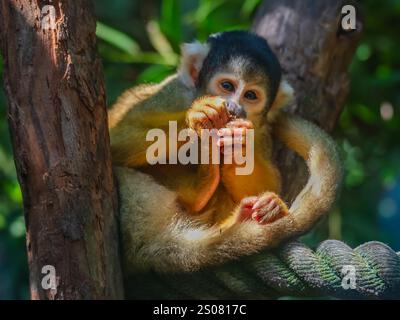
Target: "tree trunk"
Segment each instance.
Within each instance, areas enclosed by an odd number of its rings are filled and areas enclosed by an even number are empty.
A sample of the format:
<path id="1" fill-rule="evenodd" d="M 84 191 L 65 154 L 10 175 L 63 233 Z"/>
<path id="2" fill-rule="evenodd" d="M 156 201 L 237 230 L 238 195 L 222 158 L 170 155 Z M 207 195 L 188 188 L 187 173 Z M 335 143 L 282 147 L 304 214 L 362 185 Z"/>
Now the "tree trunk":
<path id="1" fill-rule="evenodd" d="M 362 24 L 359 18 L 359 10 L 357 10 L 357 23 L 355 31 L 344 31 L 341 26 L 341 8 L 349 2 L 340 0 L 268 0 L 263 3 L 257 13 L 253 27 L 253 31 L 266 38 L 281 62 L 284 76 L 295 89 L 295 100 L 287 109 L 315 123 L 328 132 L 332 131 L 343 108 L 348 92 L 349 80 L 347 71 L 361 36 Z M 303 160 L 280 146 L 277 150 L 276 158 L 283 177 L 283 193 L 288 202 L 292 202 L 306 182 L 307 178 L 307 171 Z"/>
<path id="2" fill-rule="evenodd" d="M 32 299 L 88 299 L 119 298 L 123 297 L 122 280 L 118 254 L 117 205 L 114 191 L 106 111 L 106 103 L 101 63 L 96 53 L 95 21 L 90 2 L 85 0 L 74 1 L 64 0 L 47 1 L 33 0 L 9 0 L 1 2 L 0 11 L 1 48 L 5 63 L 5 87 L 8 98 L 8 115 L 19 181 L 22 188 L 26 224 L 31 293 Z M 52 284 L 51 272 L 44 266 L 54 266 L 57 288 L 46 289 Z"/>

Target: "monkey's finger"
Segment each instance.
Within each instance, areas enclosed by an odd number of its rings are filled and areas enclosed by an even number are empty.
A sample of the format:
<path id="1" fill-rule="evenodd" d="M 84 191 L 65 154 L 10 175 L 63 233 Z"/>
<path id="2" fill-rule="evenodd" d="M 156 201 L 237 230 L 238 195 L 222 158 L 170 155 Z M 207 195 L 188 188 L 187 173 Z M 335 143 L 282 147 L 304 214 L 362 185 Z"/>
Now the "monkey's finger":
<path id="1" fill-rule="evenodd" d="M 218 136 L 223 137 L 227 136 L 226 137 L 234 135 L 233 134 L 233 130 L 228 128 L 222 128 L 218 130 Z"/>
<path id="2" fill-rule="evenodd" d="M 264 207 L 260 209 L 256 209 L 255 212 L 255 217 L 258 222 L 260 218 L 261 218 L 268 214 L 269 212 L 275 209 L 278 205 L 279 204 L 275 202 L 271 202 Z"/>
<path id="3" fill-rule="evenodd" d="M 273 197 L 272 193 L 271 195 L 268 195 L 260 197 L 259 199 L 254 205 L 252 209 L 255 210 L 261 209 L 261 208 L 266 206 L 273 198 Z"/>
<path id="4" fill-rule="evenodd" d="M 234 128 L 233 130 L 233 134 L 236 138 L 237 137 L 241 136 L 243 140 L 243 144 L 246 143 L 247 139 L 247 137 L 248 129 L 244 128 Z"/>
<path id="5" fill-rule="evenodd" d="M 227 128 L 223 128 L 219 130 L 218 131 L 218 136 L 225 137 L 232 136 L 236 137 L 240 137 L 245 138 L 246 134 L 247 134 L 247 130 L 243 128 L 233 128 L 235 129 Z"/>
<path id="6" fill-rule="evenodd" d="M 258 197 L 254 196 L 252 197 L 247 197 L 241 200 L 240 205 L 241 206 L 248 207 L 252 208 L 252 207 L 258 199 Z"/>
<path id="7" fill-rule="evenodd" d="M 209 120 L 207 116 L 202 112 L 191 111 L 189 118 L 189 127 L 197 131 L 199 131 L 201 129 L 210 129 L 212 128 L 212 124 Z"/>
<path id="8" fill-rule="evenodd" d="M 276 199 L 274 199 L 272 200 L 266 205 L 265 210 L 266 212 L 267 210 L 267 212 L 272 210 L 273 209 L 280 204 L 278 202 Z"/>
<path id="9" fill-rule="evenodd" d="M 219 134 L 222 135 L 235 135 L 233 134 L 240 135 L 244 135 L 246 133 L 246 129 L 242 128 L 223 128 L 219 130 Z"/>
<path id="10" fill-rule="evenodd" d="M 201 111 L 206 106 L 219 106 L 223 107 L 225 103 L 225 101 L 223 98 L 219 97 L 204 96 L 206 97 L 201 97 L 195 100 L 192 105 L 191 108 L 197 111 Z"/>
<path id="11" fill-rule="evenodd" d="M 256 209 L 254 212 L 253 217 L 254 220 L 260 221 L 263 217 L 267 215 L 279 205 L 276 203 L 270 203 L 272 204 L 268 204 L 264 207 L 260 209 Z"/>
<path id="12" fill-rule="evenodd" d="M 203 110 L 203 111 L 206 115 L 212 124 L 213 128 L 219 129 L 220 128 L 223 126 L 223 121 L 220 116 L 220 115 L 215 109 L 208 106 L 205 106 Z"/>
<path id="13" fill-rule="evenodd" d="M 263 217 L 258 221 L 261 224 L 265 224 L 272 221 L 276 220 L 277 216 L 280 214 L 281 210 L 280 206 L 276 206 L 273 210 L 270 211 Z"/>
<path id="14" fill-rule="evenodd" d="M 220 113 L 221 117 L 223 121 L 223 126 L 227 124 L 230 119 L 230 117 L 229 113 L 225 107 L 224 108 Z"/>
<path id="15" fill-rule="evenodd" d="M 220 127 L 224 126 L 229 120 L 230 118 L 229 113 L 225 105 L 225 101 L 223 98 L 219 97 L 204 97 L 197 99 L 193 104 L 191 108 L 196 111 L 204 111 L 205 108 L 210 108 L 214 109 L 218 113 L 222 123 Z"/>
<path id="16" fill-rule="evenodd" d="M 224 157 L 224 159 L 232 159 L 229 161 L 233 161 L 230 163 L 236 163 L 236 159 L 237 160 L 243 161 L 236 157 L 245 157 L 246 155 L 246 153 L 244 149 L 242 144 L 237 144 L 237 145 L 226 147 L 221 147 L 220 151 L 221 153 Z"/>
<path id="17" fill-rule="evenodd" d="M 244 141 L 243 137 L 219 137 L 217 141 L 217 146 L 222 147 L 231 147 L 232 149 L 236 146 L 237 146 L 236 149 L 240 148 L 239 149 L 241 150 L 243 146 Z"/>
<path id="18" fill-rule="evenodd" d="M 256 202 L 258 198 L 256 197 L 246 197 L 240 202 L 239 211 L 239 221 L 243 221 L 251 218 L 253 212 L 251 208 L 252 208 L 252 205 Z"/>
<path id="19" fill-rule="evenodd" d="M 239 153 L 243 153 L 242 150 L 243 149 L 241 144 L 236 145 L 220 146 L 220 152 L 225 155 L 233 155 Z"/>
<path id="20" fill-rule="evenodd" d="M 240 207 L 240 209 L 238 213 L 238 221 L 241 222 L 245 220 L 247 220 L 251 218 L 251 212 L 252 214 L 251 208 L 244 207 Z"/>
<path id="21" fill-rule="evenodd" d="M 243 119 L 236 119 L 231 121 L 226 124 L 226 127 L 231 128 L 240 128 L 253 129 L 254 127 L 253 123 L 251 121 Z"/>
<path id="22" fill-rule="evenodd" d="M 228 110 L 226 107 L 225 103 L 215 103 L 213 104 L 209 104 L 208 106 L 215 109 L 218 113 L 219 114 L 221 119 L 223 122 L 222 126 L 229 122 L 230 116 Z"/>

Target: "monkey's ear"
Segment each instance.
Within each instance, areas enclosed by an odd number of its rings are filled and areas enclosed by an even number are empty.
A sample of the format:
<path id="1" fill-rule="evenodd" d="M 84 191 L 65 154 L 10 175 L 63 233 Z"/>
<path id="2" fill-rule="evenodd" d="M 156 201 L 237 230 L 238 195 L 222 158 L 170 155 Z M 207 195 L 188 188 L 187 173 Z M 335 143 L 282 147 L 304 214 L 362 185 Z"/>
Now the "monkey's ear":
<path id="1" fill-rule="evenodd" d="M 292 101 L 294 96 L 294 90 L 290 84 L 285 80 L 282 80 L 279 87 L 277 94 L 273 103 L 269 111 L 268 112 L 268 121 L 273 122 L 279 113 L 281 109 Z"/>
<path id="2" fill-rule="evenodd" d="M 186 43 L 181 46 L 181 61 L 178 73 L 180 78 L 183 83 L 189 87 L 195 87 L 198 77 L 200 71 L 202 67 L 204 61 L 209 51 L 209 47 L 207 44 L 203 44 L 197 41 L 191 43 Z"/>

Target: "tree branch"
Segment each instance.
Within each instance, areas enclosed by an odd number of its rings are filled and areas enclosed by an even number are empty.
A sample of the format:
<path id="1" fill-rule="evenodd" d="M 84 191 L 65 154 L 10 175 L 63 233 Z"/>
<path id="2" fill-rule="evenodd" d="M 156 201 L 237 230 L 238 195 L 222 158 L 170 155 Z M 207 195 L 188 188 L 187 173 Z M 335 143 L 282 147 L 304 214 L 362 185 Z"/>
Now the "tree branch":
<path id="1" fill-rule="evenodd" d="M 341 0 L 269 0 L 263 2 L 258 11 L 252 29 L 257 33 L 267 39 L 271 47 L 278 57 L 282 65 L 284 76 L 295 89 L 295 101 L 286 109 L 317 124 L 322 128 L 329 132 L 333 130 L 343 108 L 348 92 L 349 85 L 348 68 L 361 37 L 362 29 L 362 23 L 358 9 L 356 31 L 346 32 L 341 28 L 341 8 L 350 2 Z M 283 188 L 285 197 L 289 202 L 293 201 L 307 180 L 307 170 L 303 160 L 293 153 L 279 146 L 277 150 L 276 160 L 284 179 Z"/>
<path id="2" fill-rule="evenodd" d="M 19 181 L 22 188 L 27 234 L 31 294 L 33 299 L 86 299 L 119 298 L 123 296 L 122 279 L 118 254 L 117 205 L 114 189 L 109 143 L 104 85 L 101 62 L 96 53 L 95 20 L 88 0 L 73 1 L 61 0 L 53 1 L 46 7 L 48 1 L 10 0 L 1 2 L 0 11 L 1 48 L 5 63 L 5 86 L 8 99 L 8 115 Z M 44 290 L 42 286 L 42 268 L 47 265 L 55 266 L 57 289 Z"/>

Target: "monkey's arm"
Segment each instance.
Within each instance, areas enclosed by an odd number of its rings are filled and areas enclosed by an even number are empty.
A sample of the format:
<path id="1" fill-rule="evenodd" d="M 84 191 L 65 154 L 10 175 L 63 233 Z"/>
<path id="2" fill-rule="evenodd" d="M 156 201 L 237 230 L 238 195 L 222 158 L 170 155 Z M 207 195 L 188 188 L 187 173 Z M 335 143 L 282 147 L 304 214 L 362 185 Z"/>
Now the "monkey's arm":
<path id="1" fill-rule="evenodd" d="M 193 92 L 183 85 L 176 75 L 165 79 L 161 84 L 144 85 L 140 85 L 127 90 L 121 95 L 108 113 L 109 126 L 111 143 L 111 149 L 114 165 L 133 167 L 135 168 L 148 165 L 146 154 L 148 147 L 152 145 L 153 141 L 146 141 L 146 137 L 150 130 L 155 129 L 161 129 L 166 135 L 166 141 L 165 148 L 168 153 L 168 149 L 169 121 L 177 121 L 178 131 L 185 126 L 185 118 L 188 107 L 191 105 Z"/>
<path id="2" fill-rule="evenodd" d="M 109 114 L 111 148 L 114 165 L 141 169 L 151 175 L 158 178 L 166 186 L 178 193 L 181 202 L 189 212 L 198 212 L 202 210 L 213 194 L 219 182 L 219 169 L 218 165 L 199 164 L 194 168 L 183 168 L 186 166 L 174 165 L 169 166 L 161 164 L 150 166 L 146 155 L 149 147 L 155 142 L 145 140 L 150 130 L 158 129 L 165 134 L 165 143 L 160 143 L 159 152 L 164 148 L 167 163 L 170 158 L 169 149 L 170 138 L 169 121 L 177 121 L 177 132 L 188 127 L 187 120 L 188 107 L 191 103 L 190 99 L 171 96 L 173 92 L 180 95 L 184 89 L 178 80 L 173 78 L 160 85 L 142 86 L 129 90 L 123 94 Z M 174 141 L 178 149 L 184 142 Z"/>
<path id="3" fill-rule="evenodd" d="M 148 149 L 154 142 L 146 141 L 146 135 L 152 129 L 161 129 L 166 135 L 166 143 L 160 145 L 165 148 L 165 152 L 168 160 L 170 156 L 169 151 L 169 145 L 170 141 L 168 121 L 178 121 L 178 130 L 183 129 L 186 125 L 185 118 L 186 112 L 157 114 L 153 113 L 141 115 L 130 115 L 132 121 L 128 118 L 123 119 L 118 125 L 110 130 L 111 136 L 111 146 L 113 161 L 115 165 L 134 168 L 140 168 L 147 173 L 160 179 L 164 185 L 177 192 L 180 201 L 189 212 L 199 212 L 204 208 L 214 192 L 219 182 L 219 169 L 218 165 L 207 164 L 200 164 L 190 169 L 178 164 L 176 165 L 165 165 L 161 164 L 150 166 L 146 157 L 146 153 Z M 184 143 L 176 141 L 178 147 Z"/>
<path id="4" fill-rule="evenodd" d="M 169 121 L 177 121 L 178 125 L 178 130 L 183 127 L 186 111 L 176 112 L 142 112 L 139 108 L 130 112 L 119 122 L 115 126 L 110 128 L 111 150 L 114 164 L 116 165 L 136 168 L 149 165 L 146 157 L 146 153 L 148 149 L 155 141 L 146 141 L 146 137 L 150 130 L 155 129 L 159 129 L 166 134 L 166 142 L 163 146 L 168 158 L 169 126 Z"/>
<path id="5" fill-rule="evenodd" d="M 162 165 L 141 167 L 140 171 L 144 172 L 153 177 L 178 195 L 178 201 L 182 204 L 189 214 L 198 213 L 206 206 L 213 195 L 219 183 L 220 175 L 219 165 L 207 164 L 189 165 L 178 165 Z"/>

